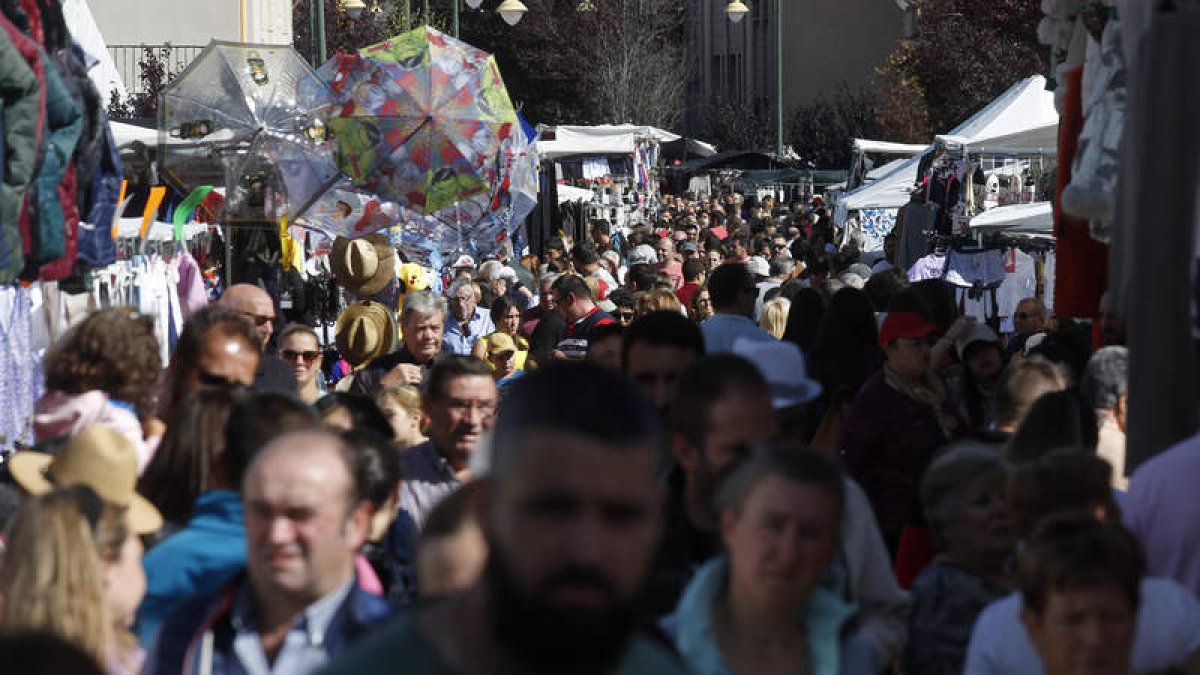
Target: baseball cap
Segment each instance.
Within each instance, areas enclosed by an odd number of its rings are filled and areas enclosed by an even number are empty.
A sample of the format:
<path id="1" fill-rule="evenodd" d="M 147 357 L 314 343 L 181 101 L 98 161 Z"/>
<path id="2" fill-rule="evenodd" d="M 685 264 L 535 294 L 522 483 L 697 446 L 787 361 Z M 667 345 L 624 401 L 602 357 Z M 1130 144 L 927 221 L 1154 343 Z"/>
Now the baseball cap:
<path id="1" fill-rule="evenodd" d="M 697 243 L 692 241 L 685 241 L 680 247 L 680 252 L 699 252 L 699 247 Z"/>
<path id="2" fill-rule="evenodd" d="M 955 341 L 955 349 L 960 359 L 964 358 L 965 351 L 970 344 L 977 342 L 983 342 L 999 344 L 999 337 L 986 323 L 977 322 L 972 324 L 969 330 Z"/>
<path id="3" fill-rule="evenodd" d="M 937 331 L 937 327 L 919 314 L 914 312 L 892 312 L 887 315 L 879 332 L 879 346 L 885 346 L 898 339 L 914 339 L 926 337 L 933 334 Z"/>

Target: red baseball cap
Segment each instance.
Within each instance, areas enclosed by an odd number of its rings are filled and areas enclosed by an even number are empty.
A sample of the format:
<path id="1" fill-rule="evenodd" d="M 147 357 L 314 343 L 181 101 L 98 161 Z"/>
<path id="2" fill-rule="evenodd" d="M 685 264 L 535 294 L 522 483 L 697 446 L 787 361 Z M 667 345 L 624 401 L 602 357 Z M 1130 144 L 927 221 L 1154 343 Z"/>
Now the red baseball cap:
<path id="1" fill-rule="evenodd" d="M 897 339 L 915 339 L 927 337 L 937 332 L 937 327 L 919 314 L 914 312 L 895 312 L 887 314 L 879 333 L 879 345 L 884 347 Z"/>

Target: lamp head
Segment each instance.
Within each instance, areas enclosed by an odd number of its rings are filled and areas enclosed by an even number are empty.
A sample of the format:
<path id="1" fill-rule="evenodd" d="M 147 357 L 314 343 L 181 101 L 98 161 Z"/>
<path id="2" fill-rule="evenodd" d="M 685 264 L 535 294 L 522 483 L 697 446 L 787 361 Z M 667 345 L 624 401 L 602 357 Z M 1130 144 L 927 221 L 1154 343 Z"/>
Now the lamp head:
<path id="1" fill-rule="evenodd" d="M 735 24 L 739 23 L 749 11 L 749 7 L 740 0 L 734 0 L 728 3 L 725 11 L 729 20 Z"/>

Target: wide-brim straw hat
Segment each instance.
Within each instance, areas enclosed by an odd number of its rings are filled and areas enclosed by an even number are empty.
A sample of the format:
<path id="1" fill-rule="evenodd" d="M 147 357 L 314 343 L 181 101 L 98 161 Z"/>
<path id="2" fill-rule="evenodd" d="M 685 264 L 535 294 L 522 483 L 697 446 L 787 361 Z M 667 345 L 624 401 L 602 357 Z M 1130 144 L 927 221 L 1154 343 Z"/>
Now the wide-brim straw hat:
<path id="1" fill-rule="evenodd" d="M 156 507 L 136 492 L 137 474 L 137 452 L 131 441 L 114 429 L 100 424 L 94 424 L 73 435 L 55 455 L 29 451 L 18 452 L 9 459 L 9 471 L 19 485 L 33 495 L 44 494 L 55 489 L 85 484 L 107 503 L 128 509 L 128 519 L 133 530 L 140 535 L 158 531 L 163 526 L 163 518 Z"/>
<path id="2" fill-rule="evenodd" d="M 354 239 L 339 237 L 335 239 L 329 258 L 331 270 L 342 288 L 357 296 L 368 297 L 382 291 L 395 277 L 396 260 L 395 251 L 386 235 L 377 233 Z"/>
<path id="3" fill-rule="evenodd" d="M 396 342 L 396 328 L 395 321 L 387 306 L 379 302 L 367 300 L 355 303 L 346 308 L 338 318 L 335 325 L 336 345 L 343 358 L 356 367 L 368 363 L 375 358 L 391 352 Z"/>

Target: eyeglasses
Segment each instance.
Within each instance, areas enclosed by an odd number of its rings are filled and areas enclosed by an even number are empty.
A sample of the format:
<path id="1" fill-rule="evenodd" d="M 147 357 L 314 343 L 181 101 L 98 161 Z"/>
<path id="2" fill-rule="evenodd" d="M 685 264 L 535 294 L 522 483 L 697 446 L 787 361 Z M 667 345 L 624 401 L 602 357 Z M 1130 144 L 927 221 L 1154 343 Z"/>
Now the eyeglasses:
<path id="1" fill-rule="evenodd" d="M 703 305 L 711 305 L 712 303 L 711 299 L 706 297 L 696 299 L 696 303 L 698 306 Z"/>
<path id="2" fill-rule="evenodd" d="M 774 245 L 773 243 L 773 248 L 777 250 L 783 250 L 787 248 L 787 244 L 785 243 L 775 243 Z"/>
<path id="3" fill-rule="evenodd" d="M 1037 317 L 1041 315 L 1029 312 L 1016 312 L 1013 317 L 1018 320 L 1024 320 Z"/>
<path id="4" fill-rule="evenodd" d="M 619 311 L 614 313 L 615 317 L 622 320 L 633 320 L 635 313 L 632 311 Z"/>
<path id="5" fill-rule="evenodd" d="M 224 389 L 236 393 L 241 393 L 250 388 L 245 384 L 211 372 L 201 367 L 198 370 L 198 379 L 200 384 L 204 386 Z"/>
<path id="6" fill-rule="evenodd" d="M 299 351 L 285 349 L 280 352 L 281 358 L 286 361 L 291 362 L 301 359 L 306 363 L 311 364 L 321 356 L 321 352 L 313 350 Z"/>

